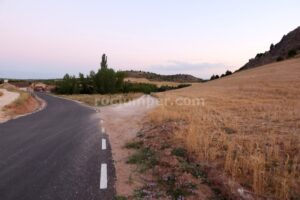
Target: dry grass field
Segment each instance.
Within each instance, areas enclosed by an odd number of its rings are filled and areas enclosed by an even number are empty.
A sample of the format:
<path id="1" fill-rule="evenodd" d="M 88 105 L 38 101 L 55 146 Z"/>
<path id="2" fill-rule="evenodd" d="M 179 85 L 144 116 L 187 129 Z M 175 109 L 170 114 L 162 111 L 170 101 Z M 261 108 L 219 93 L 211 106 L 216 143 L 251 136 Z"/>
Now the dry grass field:
<path id="1" fill-rule="evenodd" d="M 237 73 L 231 76 L 205 83 L 194 84 L 190 87 L 158 94 L 161 101 L 168 100 L 168 104 L 163 104 L 150 115 L 151 122 L 161 124 L 172 121 L 183 122 L 184 130 L 180 129 L 175 134 L 177 139 L 182 139 L 190 153 L 197 155 L 198 160 L 222 173 L 242 186 L 263 198 L 268 197 L 279 199 L 300 199 L 300 59 L 292 59 Z M 176 100 L 180 97 L 195 98 L 202 98 L 206 101 L 204 105 L 175 105 Z"/>
<path id="2" fill-rule="evenodd" d="M 145 78 L 125 78 L 125 82 L 126 81 L 134 83 L 141 83 L 154 84 L 158 86 L 158 87 L 163 86 L 171 86 L 175 87 L 179 85 L 180 83 L 175 82 L 161 81 L 151 81 Z"/>
<path id="3" fill-rule="evenodd" d="M 77 101 L 84 103 L 91 106 L 103 106 L 120 103 L 125 103 L 132 100 L 142 96 L 144 94 L 140 93 L 129 93 L 127 94 L 117 94 L 105 95 L 97 94 L 89 95 L 85 94 L 71 95 L 60 95 L 61 97 Z"/>

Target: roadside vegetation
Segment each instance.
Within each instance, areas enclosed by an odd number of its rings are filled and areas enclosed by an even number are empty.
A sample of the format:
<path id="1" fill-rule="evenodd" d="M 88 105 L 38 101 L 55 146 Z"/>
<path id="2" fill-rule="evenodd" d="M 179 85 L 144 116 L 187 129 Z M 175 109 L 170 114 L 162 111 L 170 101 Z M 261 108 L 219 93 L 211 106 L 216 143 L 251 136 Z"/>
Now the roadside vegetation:
<path id="1" fill-rule="evenodd" d="M 150 123 L 147 123 L 141 131 L 137 135 L 136 139 L 125 144 L 125 148 L 134 150 L 132 154 L 127 158 L 127 163 L 136 166 L 135 173 L 139 173 L 145 183 L 140 187 L 136 188 L 132 195 L 127 197 L 123 196 L 124 199 L 207 199 L 224 199 L 219 193 L 215 192 L 214 189 L 208 181 L 205 169 L 199 164 L 195 158 L 189 155 L 182 142 L 177 142 L 174 146 L 174 139 L 172 136 L 176 124 L 172 122 L 159 125 Z"/>
<path id="2" fill-rule="evenodd" d="M 89 94 L 91 95 L 86 94 L 82 94 L 76 95 L 78 94 L 68 95 L 59 95 L 65 98 L 71 99 L 77 101 L 79 101 L 91 106 L 104 106 L 113 104 L 124 103 L 131 101 L 142 96 L 144 94 L 140 93 L 125 93 L 123 94 L 108 94 L 104 95 L 98 94 Z"/>
<path id="3" fill-rule="evenodd" d="M 65 75 L 62 80 L 56 82 L 56 88 L 55 92 L 58 94 L 106 94 L 125 93 L 136 92 L 148 94 L 152 92 L 162 92 L 168 90 L 176 89 L 186 87 L 191 85 L 187 84 L 180 84 L 175 86 L 165 85 L 158 85 L 150 83 L 140 83 L 124 81 L 125 74 L 122 72 L 116 72 L 112 69 L 108 68 L 107 61 L 107 56 L 103 53 L 101 64 L 100 63 L 101 68 L 97 72 L 91 71 L 89 75 L 79 74 L 79 77 L 71 76 L 68 74 Z"/>

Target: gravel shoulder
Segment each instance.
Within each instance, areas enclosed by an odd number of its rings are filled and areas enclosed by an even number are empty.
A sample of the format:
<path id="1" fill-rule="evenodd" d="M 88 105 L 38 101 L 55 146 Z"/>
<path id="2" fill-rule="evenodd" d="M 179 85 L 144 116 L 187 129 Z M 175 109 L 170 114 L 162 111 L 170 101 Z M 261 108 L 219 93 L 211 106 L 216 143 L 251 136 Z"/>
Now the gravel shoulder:
<path id="1" fill-rule="evenodd" d="M 123 104 L 118 104 L 104 107 L 100 108 L 100 116 L 103 121 L 103 127 L 105 127 L 107 135 L 108 135 L 112 150 L 112 154 L 116 170 L 116 190 L 118 195 L 129 195 L 138 187 L 142 185 L 142 183 L 139 179 L 138 175 L 134 171 L 134 167 L 130 165 L 126 164 L 127 157 L 131 154 L 131 150 L 124 148 L 124 145 L 135 138 L 138 132 L 142 126 L 143 120 L 149 112 L 159 104 L 158 100 L 150 95 L 145 95 L 137 99 Z"/>

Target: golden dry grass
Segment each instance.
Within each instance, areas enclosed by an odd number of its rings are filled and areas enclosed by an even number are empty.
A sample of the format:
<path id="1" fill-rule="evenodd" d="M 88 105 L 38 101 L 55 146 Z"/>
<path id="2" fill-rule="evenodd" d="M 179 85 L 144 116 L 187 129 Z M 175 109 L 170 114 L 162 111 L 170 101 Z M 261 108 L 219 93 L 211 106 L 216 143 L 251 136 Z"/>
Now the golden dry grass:
<path id="1" fill-rule="evenodd" d="M 144 94 L 140 93 L 129 93 L 127 94 L 115 94 L 107 95 L 95 94 L 89 95 L 85 94 L 71 95 L 59 95 L 62 97 L 73 100 L 81 102 L 91 106 L 103 106 L 112 104 L 123 103 L 127 102 L 142 96 Z"/>
<path id="2" fill-rule="evenodd" d="M 163 104 L 149 116 L 153 123 L 163 123 L 170 120 L 183 121 L 187 124 L 185 131 L 176 133 L 176 136 L 183 139 L 189 151 L 195 153 L 199 160 L 222 171 L 245 187 L 262 196 L 273 197 L 280 199 L 295 199 L 300 198 L 300 58 L 273 64 L 241 72 L 212 82 L 195 84 L 190 87 L 158 94 L 161 101 L 168 99 L 169 104 Z M 205 106 L 184 105 L 184 106 L 172 105 L 179 97 L 198 98 L 205 98 Z"/>
<path id="3" fill-rule="evenodd" d="M 161 81 L 151 81 L 145 78 L 125 78 L 125 82 L 126 81 L 134 83 L 141 83 L 154 84 L 158 86 L 158 87 L 163 86 L 171 86 L 175 87 L 179 85 L 180 83 L 175 82 Z"/>
<path id="4" fill-rule="evenodd" d="M 30 113 L 36 110 L 40 107 L 40 102 L 30 94 L 29 93 L 18 89 L 19 88 L 13 87 L 8 85 L 8 86 L 4 87 L 9 91 L 16 92 L 20 94 L 20 96 L 15 101 L 10 104 L 5 106 L 3 109 L 6 115 L 12 118 L 16 116 L 25 114 Z"/>

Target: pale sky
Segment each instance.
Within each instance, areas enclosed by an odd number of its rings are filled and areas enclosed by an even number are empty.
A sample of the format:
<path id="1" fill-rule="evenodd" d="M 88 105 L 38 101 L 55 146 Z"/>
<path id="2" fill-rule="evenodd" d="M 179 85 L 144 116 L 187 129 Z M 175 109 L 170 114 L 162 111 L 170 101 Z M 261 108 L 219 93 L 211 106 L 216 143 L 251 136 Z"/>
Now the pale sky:
<path id="1" fill-rule="evenodd" d="M 17 78 L 59 78 L 68 73 L 76 75 L 80 72 L 87 73 L 91 70 L 97 71 L 102 53 L 107 53 L 109 66 L 117 70 L 129 69 L 150 71 L 165 74 L 186 73 L 202 78 L 208 78 L 214 73 L 222 74 L 226 70 L 236 70 L 258 53 L 268 50 L 271 43 L 276 43 L 286 34 L 299 26 L 300 12 L 300 0 L 277 1 L 273 0 L 253 0 L 249 1 L 233 0 L 137 0 L 76 0 L 0 0 L 0 77 Z"/>

